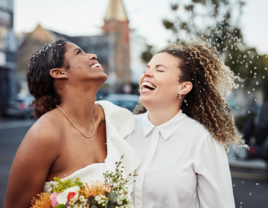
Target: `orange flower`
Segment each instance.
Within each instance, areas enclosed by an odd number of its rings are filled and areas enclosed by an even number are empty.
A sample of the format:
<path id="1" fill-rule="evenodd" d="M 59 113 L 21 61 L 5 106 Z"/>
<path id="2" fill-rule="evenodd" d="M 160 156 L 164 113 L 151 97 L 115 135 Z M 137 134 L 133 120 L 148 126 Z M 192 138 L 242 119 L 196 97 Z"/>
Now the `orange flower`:
<path id="1" fill-rule="evenodd" d="M 94 197 L 98 195 L 105 195 L 106 190 L 107 192 L 111 192 L 112 191 L 109 185 L 105 186 L 105 183 L 100 181 L 92 181 L 94 182 L 90 182 L 90 184 L 86 183 L 86 186 L 81 189 L 80 194 L 84 196 L 85 198 L 89 198 L 90 196 L 94 196 Z"/>
<path id="2" fill-rule="evenodd" d="M 32 201 L 32 205 L 31 208 L 53 208 L 52 204 L 51 206 L 50 194 L 46 193 L 40 193 L 42 194 L 38 194 L 36 199 L 35 196 Z"/>

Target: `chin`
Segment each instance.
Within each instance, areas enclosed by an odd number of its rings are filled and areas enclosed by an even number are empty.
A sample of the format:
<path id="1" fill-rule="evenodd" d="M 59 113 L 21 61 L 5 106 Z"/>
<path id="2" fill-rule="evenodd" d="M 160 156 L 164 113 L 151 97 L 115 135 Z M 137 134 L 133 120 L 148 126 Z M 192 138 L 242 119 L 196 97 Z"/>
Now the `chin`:
<path id="1" fill-rule="evenodd" d="M 107 76 L 103 71 L 102 74 L 94 79 L 99 80 L 104 82 L 109 78 Z"/>
<path id="2" fill-rule="evenodd" d="M 103 76 L 102 76 L 105 82 L 108 78 L 108 77 L 103 71 Z"/>
<path id="3" fill-rule="evenodd" d="M 152 96 L 151 98 L 148 96 L 141 95 L 140 97 L 140 101 L 146 109 L 154 103 L 154 99 L 153 101 Z"/>

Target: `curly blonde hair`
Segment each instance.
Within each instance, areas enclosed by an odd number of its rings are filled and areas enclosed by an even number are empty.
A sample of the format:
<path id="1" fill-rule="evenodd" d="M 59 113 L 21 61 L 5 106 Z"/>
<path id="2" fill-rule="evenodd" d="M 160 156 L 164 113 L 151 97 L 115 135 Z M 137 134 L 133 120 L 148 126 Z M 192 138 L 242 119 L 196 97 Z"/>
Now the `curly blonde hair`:
<path id="1" fill-rule="evenodd" d="M 198 121 L 209 131 L 216 141 L 222 143 L 227 150 L 227 143 L 240 146 L 247 147 L 242 139 L 242 134 L 239 133 L 235 125 L 234 118 L 226 101 L 225 96 L 229 94 L 234 89 L 238 87 L 239 85 L 235 83 L 235 80 L 242 81 L 240 77 L 235 75 L 223 62 L 217 49 L 209 44 L 204 42 L 199 41 L 197 42 L 193 42 L 183 45 L 178 43 L 174 44 L 169 44 L 157 53 L 167 53 L 180 59 L 180 65 L 177 67 L 182 71 L 179 80 L 181 82 L 188 81 L 192 82 L 193 86 L 192 90 L 187 94 L 181 108 L 186 115 Z M 145 107 L 140 103 L 134 108 L 134 114 L 140 114 L 147 111 Z"/>

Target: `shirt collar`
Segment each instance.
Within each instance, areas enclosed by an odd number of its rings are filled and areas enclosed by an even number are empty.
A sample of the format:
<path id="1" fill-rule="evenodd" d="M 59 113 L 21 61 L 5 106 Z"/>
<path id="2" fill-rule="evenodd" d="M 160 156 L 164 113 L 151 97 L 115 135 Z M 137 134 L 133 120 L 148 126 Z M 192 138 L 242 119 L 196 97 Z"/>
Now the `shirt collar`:
<path id="1" fill-rule="evenodd" d="M 158 128 L 158 129 L 165 140 L 166 140 L 171 137 L 172 133 L 173 135 L 177 129 L 179 129 L 186 120 L 187 116 L 180 110 L 173 118 L 165 123 L 160 125 L 161 126 L 154 126 L 150 121 L 148 118 L 148 112 L 145 113 L 143 120 L 143 133 L 144 137 L 147 137 L 149 133 L 154 129 L 152 128 Z"/>

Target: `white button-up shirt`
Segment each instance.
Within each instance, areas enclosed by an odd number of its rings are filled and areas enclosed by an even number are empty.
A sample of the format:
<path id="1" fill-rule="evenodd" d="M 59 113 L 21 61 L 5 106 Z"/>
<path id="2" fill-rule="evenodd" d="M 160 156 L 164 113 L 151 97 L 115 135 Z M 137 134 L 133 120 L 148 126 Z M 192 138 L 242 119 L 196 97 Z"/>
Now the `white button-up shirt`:
<path id="1" fill-rule="evenodd" d="M 199 207 L 204 208 L 235 208 L 234 202 L 230 172 L 226 153 L 224 147 L 216 142 L 211 135 L 200 123 L 195 120 L 190 118 L 180 111 L 176 116 L 167 122 L 159 126 L 155 126 L 148 120 L 148 113 L 142 114 L 135 116 L 136 122 L 136 126 L 134 132 L 126 138 L 127 142 L 138 152 L 143 162 L 136 171 L 137 175 L 133 186 L 134 192 L 133 197 L 135 208 L 195 208 Z"/>

